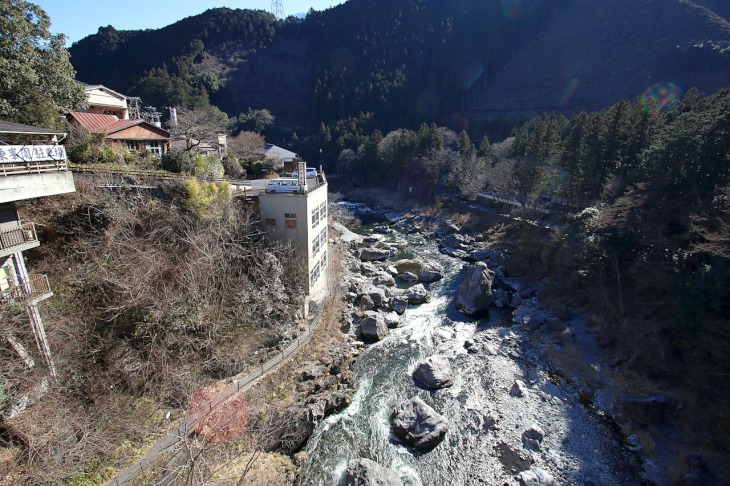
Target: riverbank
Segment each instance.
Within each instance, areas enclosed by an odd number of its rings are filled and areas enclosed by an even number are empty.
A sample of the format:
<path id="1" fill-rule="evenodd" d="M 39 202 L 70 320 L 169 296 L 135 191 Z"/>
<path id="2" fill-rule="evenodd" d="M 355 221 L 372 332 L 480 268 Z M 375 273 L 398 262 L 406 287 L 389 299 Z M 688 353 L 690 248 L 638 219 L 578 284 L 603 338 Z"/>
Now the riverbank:
<path id="1" fill-rule="evenodd" d="M 589 416 L 618 458 L 616 462 L 630 465 L 622 469 L 628 475 L 615 484 L 633 484 L 644 480 L 647 484 L 690 483 L 695 478 L 701 478 L 703 484 L 716 484 L 717 466 L 710 455 L 699 453 L 682 457 L 678 449 L 685 440 L 676 432 L 679 427 L 676 405 L 653 383 L 635 376 L 629 381 L 622 362 L 617 362 L 605 340 L 605 321 L 577 305 L 571 305 L 573 296 L 556 296 L 556 280 L 570 263 L 571 256 L 552 240 L 555 230 L 491 213 L 481 213 L 457 202 L 408 212 L 402 205 L 398 214 L 381 207 L 380 212 L 398 220 L 397 225 L 405 233 L 418 234 L 424 239 L 450 236 L 438 233 L 451 226 L 453 233 L 471 237 L 473 241 L 461 248 L 443 246 L 442 250 L 469 265 L 476 250 L 503 248 L 509 255 L 500 271 L 516 284 L 519 303 L 506 312 L 509 321 L 499 333 L 477 331 L 473 337 L 464 339 L 462 345 L 468 345 L 453 356 L 479 356 L 479 366 L 491 370 L 511 370 L 512 375 L 522 373 L 528 391 L 525 396 L 538 396 L 537 409 L 559 397 L 566 407 L 555 416 L 541 415 L 549 423 L 559 423 L 555 417 Z M 540 459 L 531 456 L 532 464 L 544 464 L 561 481 L 590 480 L 569 475 L 568 471 L 576 462 L 562 461 L 563 466 L 552 464 L 541 452 Z M 522 461 L 535 451 L 525 454 L 524 445 L 513 438 L 491 446 L 503 448 L 495 454 L 502 459 L 512 455 Z M 576 446 L 563 434 L 564 443 L 548 445 L 546 449 L 559 454 Z M 345 328 L 352 329 L 357 316 L 344 316 Z M 495 421 L 513 422 L 517 429 L 525 422 L 507 419 L 501 414 Z M 489 365 L 491 356 L 508 357 L 508 361 Z M 364 269 L 374 275 L 390 266 L 387 261 L 378 270 Z M 483 419 L 471 425 L 479 427 L 492 421 Z M 451 324 L 459 336 L 461 323 Z M 521 417 L 535 416 L 534 412 L 526 411 Z M 572 418 L 566 422 L 579 423 L 580 419 Z M 392 334 L 405 333 L 397 328 Z M 605 454 L 605 449 L 592 454 Z"/>

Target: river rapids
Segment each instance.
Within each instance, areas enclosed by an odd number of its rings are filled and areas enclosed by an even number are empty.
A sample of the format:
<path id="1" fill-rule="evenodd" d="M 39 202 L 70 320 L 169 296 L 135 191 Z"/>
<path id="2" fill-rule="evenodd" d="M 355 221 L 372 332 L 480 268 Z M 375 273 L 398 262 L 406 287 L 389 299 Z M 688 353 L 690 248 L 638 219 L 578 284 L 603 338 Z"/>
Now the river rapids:
<path id="1" fill-rule="evenodd" d="M 345 470 L 350 460 L 365 457 L 397 472 L 404 485 L 518 485 L 517 473 L 536 468 L 549 472 L 557 484 L 607 485 L 637 484 L 641 482 L 635 457 L 622 445 L 620 437 L 599 414 L 581 404 L 574 389 L 552 372 L 544 353 L 544 345 L 530 340 L 529 334 L 513 323 L 513 310 L 492 308 L 477 319 L 468 318 L 455 309 L 454 304 L 463 275 L 463 261 L 440 253 L 436 242 L 424 236 L 398 233 L 388 235 L 390 241 L 405 249 L 408 257 L 435 261 L 442 267 L 444 279 L 428 285 L 430 301 L 418 306 L 411 305 L 402 317 L 400 328 L 391 329 L 382 341 L 369 345 L 356 360 L 353 368 L 355 392 L 350 406 L 320 423 L 306 447 L 308 459 L 300 478 L 300 485 L 345 485 Z M 449 420 L 450 428 L 443 442 L 428 453 L 418 452 L 400 442 L 391 432 L 391 414 L 397 403 L 418 396 Z M 419 362 L 435 353 L 448 357 L 454 373 L 454 386 L 433 392 L 418 385 L 411 376 Z M 526 445 L 523 435 L 533 425 L 545 432 L 541 444 Z M 514 393 L 517 380 L 524 383 L 525 394 Z"/>

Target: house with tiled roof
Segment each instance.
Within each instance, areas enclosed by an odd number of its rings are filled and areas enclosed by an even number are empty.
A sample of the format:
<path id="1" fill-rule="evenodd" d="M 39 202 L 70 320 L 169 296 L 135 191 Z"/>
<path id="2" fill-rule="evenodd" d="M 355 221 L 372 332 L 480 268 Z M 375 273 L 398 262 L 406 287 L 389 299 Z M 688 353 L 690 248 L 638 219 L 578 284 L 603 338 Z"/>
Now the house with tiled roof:
<path id="1" fill-rule="evenodd" d="M 154 157 L 158 157 L 170 150 L 170 136 L 169 132 L 144 120 L 122 120 L 115 115 L 81 112 L 71 112 L 68 116 L 69 125 L 83 127 L 94 133 L 105 133 L 106 142 L 134 151 L 145 150 L 150 152 Z"/>
<path id="2" fill-rule="evenodd" d="M 274 170 L 282 170 L 286 172 L 291 172 L 296 170 L 297 161 L 300 160 L 297 154 L 295 153 L 273 144 L 266 144 L 262 150 L 267 163 L 271 165 Z"/>

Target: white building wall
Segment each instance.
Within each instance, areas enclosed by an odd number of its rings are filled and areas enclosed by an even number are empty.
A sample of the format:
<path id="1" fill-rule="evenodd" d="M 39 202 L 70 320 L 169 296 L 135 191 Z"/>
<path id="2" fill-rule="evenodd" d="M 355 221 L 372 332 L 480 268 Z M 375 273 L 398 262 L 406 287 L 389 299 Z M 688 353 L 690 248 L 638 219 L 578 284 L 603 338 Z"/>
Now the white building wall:
<path id="1" fill-rule="evenodd" d="M 327 259 L 328 233 L 327 184 L 323 185 L 305 194 L 260 194 L 259 199 L 262 223 L 269 233 L 269 236 L 280 241 L 289 241 L 304 252 L 306 250 L 309 281 L 309 293 L 312 294 L 326 283 L 324 276 L 327 267 L 329 263 Z"/>

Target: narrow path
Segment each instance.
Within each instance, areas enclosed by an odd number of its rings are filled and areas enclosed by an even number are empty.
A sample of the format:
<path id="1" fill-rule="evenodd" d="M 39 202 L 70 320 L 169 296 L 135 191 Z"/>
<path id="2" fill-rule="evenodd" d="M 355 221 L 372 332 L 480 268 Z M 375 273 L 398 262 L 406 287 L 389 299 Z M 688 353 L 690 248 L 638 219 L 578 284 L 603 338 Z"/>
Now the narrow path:
<path id="1" fill-rule="evenodd" d="M 234 394 L 239 392 L 270 372 L 294 355 L 302 346 L 308 342 L 313 331 L 321 320 L 326 305 L 333 291 L 334 283 L 332 264 L 332 250 L 329 250 L 327 280 L 327 291 L 314 319 L 310 323 L 306 330 L 302 333 L 279 354 L 245 376 L 236 375 L 230 385 L 219 395 L 219 399 L 211 405 L 211 410 Z M 141 459 L 126 468 L 113 479 L 107 482 L 107 486 L 120 486 L 137 478 L 147 470 L 151 469 L 158 460 L 165 455 L 178 452 L 178 447 L 184 445 L 184 439 L 192 433 L 195 427 L 190 417 L 186 416 L 182 424 L 166 432 Z"/>

